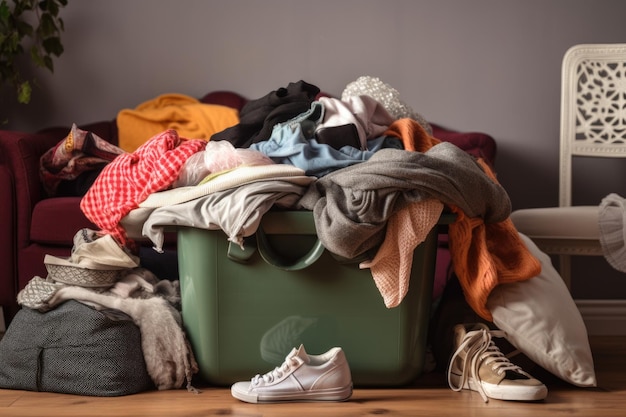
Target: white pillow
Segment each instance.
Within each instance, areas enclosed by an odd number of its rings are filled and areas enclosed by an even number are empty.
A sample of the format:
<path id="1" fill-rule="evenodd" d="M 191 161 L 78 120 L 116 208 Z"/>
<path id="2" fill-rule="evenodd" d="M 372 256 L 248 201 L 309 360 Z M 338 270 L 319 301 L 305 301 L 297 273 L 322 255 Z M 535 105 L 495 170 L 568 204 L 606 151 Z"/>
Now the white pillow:
<path id="1" fill-rule="evenodd" d="M 596 386 L 596 379 L 593 361 L 586 328 L 581 315 L 560 275 L 553 266 L 550 258 L 544 253 L 526 236 L 520 233 L 522 239 L 531 253 L 542 263 L 541 274 L 526 281 L 499 285 L 492 292 L 486 305 L 493 315 L 494 325 L 506 332 L 508 341 L 529 358 L 553 374 L 574 385 L 584 387 Z"/>

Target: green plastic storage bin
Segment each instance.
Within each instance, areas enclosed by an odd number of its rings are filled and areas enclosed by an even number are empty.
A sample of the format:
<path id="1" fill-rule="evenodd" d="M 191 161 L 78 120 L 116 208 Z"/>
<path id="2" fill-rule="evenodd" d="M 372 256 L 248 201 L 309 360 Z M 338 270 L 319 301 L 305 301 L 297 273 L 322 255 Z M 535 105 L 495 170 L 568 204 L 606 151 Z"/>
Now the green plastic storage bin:
<path id="1" fill-rule="evenodd" d="M 437 234 L 436 227 L 415 251 L 409 292 L 398 307 L 387 309 L 368 269 L 358 269 L 359 260 L 348 260 L 337 258 L 323 247 L 317 238 L 312 211 L 272 211 L 265 214 L 256 235 L 246 241 L 243 250 L 228 241 L 224 232 L 186 227 L 178 228 L 178 250 L 183 322 L 200 368 L 200 375 L 209 384 L 224 386 L 262 374 L 281 364 L 291 349 L 303 343 L 308 353 L 318 354 L 340 345 L 345 351 L 356 386 L 397 386 L 409 383 L 421 374 L 424 364 L 436 252 Z"/>

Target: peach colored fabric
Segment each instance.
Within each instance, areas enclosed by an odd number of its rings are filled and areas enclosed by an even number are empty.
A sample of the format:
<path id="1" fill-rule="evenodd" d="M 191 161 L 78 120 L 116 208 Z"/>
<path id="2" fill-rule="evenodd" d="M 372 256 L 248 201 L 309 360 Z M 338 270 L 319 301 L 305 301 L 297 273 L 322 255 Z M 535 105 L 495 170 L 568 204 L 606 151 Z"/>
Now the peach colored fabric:
<path id="1" fill-rule="evenodd" d="M 410 204 L 394 213 L 388 220 L 385 239 L 375 256 L 372 260 L 360 264 L 360 268 L 370 268 L 375 283 L 383 298 L 386 307 L 391 308 L 399 305 L 408 292 L 413 260 L 413 252 L 418 245 L 423 242 L 431 230 L 437 223 L 443 209 L 443 203 L 435 199 L 429 199 Z"/>

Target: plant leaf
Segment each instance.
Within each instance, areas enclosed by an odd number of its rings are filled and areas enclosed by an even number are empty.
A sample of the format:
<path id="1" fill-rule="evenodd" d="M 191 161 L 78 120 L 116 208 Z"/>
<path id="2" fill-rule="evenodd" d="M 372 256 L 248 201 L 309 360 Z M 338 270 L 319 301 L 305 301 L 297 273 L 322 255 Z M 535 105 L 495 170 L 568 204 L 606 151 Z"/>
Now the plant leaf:
<path id="1" fill-rule="evenodd" d="M 32 36 L 33 32 L 33 26 L 27 22 L 23 21 L 16 21 L 15 24 L 16 33 L 21 37 L 28 36 Z"/>
<path id="2" fill-rule="evenodd" d="M 41 15 L 40 22 L 38 29 L 38 32 L 43 38 L 53 35 L 57 34 L 57 28 L 53 18 L 50 14 L 45 13 Z"/>
<path id="3" fill-rule="evenodd" d="M 64 29 L 64 22 L 59 16 L 61 8 L 68 4 L 68 0 L 0 0 L 0 83 L 7 83 L 16 89 L 17 95 L 16 99 L 20 103 L 30 103 L 33 85 L 36 85 L 36 79 L 24 81 L 22 75 L 23 66 L 21 61 L 24 54 L 28 54 L 31 66 L 41 67 L 53 72 L 54 68 L 53 57 L 59 57 L 64 51 L 60 36 Z"/>
<path id="4" fill-rule="evenodd" d="M 49 55 L 47 55 L 43 57 L 45 67 L 51 71 L 49 72 L 54 72 L 54 67 L 52 59 Z"/>
<path id="5" fill-rule="evenodd" d="M 33 63 L 38 67 L 44 67 L 44 62 L 43 57 L 36 45 L 33 45 L 30 49 L 30 56 Z"/>
<path id="6" fill-rule="evenodd" d="M 50 37 L 43 40 L 42 45 L 47 54 L 52 54 L 58 57 L 63 53 L 64 49 L 62 45 L 60 37 Z"/>
<path id="7" fill-rule="evenodd" d="M 32 88 L 29 82 L 25 81 L 18 85 L 17 92 L 17 98 L 18 102 L 23 104 L 27 104 L 30 102 L 31 96 Z"/>
<path id="8" fill-rule="evenodd" d="M 10 11 L 8 6 L 5 0 L 0 1 L 0 20 L 3 22 L 8 22 L 8 20 L 10 15 Z"/>

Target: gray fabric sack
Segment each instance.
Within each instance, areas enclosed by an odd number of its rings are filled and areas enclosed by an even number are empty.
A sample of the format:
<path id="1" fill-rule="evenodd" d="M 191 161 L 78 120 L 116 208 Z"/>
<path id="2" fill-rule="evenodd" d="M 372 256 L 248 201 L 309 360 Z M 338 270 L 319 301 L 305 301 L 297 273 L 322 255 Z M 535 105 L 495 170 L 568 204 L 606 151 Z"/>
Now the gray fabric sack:
<path id="1" fill-rule="evenodd" d="M 154 389 L 154 385 L 147 371 L 142 352 L 140 331 L 129 316 L 115 310 L 99 311 L 79 302 L 71 300 L 60 305 L 54 309 L 44 313 L 24 307 L 15 316 L 0 343 L 0 388 L 51 392 L 95 396 L 121 396 Z"/>

